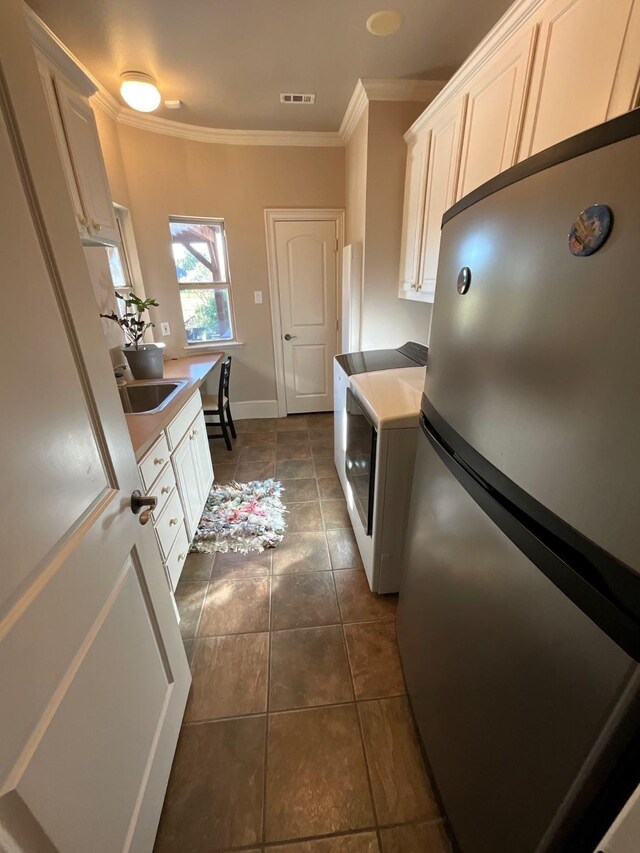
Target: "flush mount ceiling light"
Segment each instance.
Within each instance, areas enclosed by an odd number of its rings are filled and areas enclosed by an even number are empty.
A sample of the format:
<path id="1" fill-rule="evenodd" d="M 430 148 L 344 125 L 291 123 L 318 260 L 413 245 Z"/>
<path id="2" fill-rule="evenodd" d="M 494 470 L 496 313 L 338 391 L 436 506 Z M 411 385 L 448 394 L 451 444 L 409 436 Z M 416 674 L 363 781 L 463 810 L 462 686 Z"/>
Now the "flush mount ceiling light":
<path id="1" fill-rule="evenodd" d="M 134 71 L 129 71 L 121 74 L 120 93 L 125 102 L 133 109 L 142 112 L 152 112 L 158 108 L 161 102 L 161 95 L 152 77 L 145 73 Z"/>
<path id="2" fill-rule="evenodd" d="M 369 32 L 376 36 L 388 36 L 394 34 L 399 28 L 402 22 L 401 14 L 396 10 L 383 10 L 373 14 L 366 20 L 366 27 Z"/>

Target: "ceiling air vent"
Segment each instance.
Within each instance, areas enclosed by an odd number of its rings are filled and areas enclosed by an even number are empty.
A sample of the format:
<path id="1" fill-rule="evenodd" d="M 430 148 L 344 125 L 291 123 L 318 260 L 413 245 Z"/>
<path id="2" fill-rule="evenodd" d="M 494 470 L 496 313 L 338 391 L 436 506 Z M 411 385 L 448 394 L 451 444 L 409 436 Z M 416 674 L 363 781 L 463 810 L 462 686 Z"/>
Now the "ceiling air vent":
<path id="1" fill-rule="evenodd" d="M 280 102 L 287 104 L 314 104 L 316 96 L 315 93 L 280 93 Z"/>

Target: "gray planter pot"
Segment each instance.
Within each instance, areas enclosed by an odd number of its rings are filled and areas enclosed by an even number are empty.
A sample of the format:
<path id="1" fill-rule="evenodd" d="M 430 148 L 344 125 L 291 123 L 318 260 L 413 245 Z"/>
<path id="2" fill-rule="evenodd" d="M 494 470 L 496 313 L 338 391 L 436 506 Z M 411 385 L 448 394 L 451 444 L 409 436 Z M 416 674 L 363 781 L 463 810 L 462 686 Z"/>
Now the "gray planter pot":
<path id="1" fill-rule="evenodd" d="M 138 349 L 125 347 L 122 350 L 127 359 L 131 372 L 135 379 L 141 380 L 158 379 L 163 379 L 163 348 L 158 347 L 154 344 L 143 344 Z"/>

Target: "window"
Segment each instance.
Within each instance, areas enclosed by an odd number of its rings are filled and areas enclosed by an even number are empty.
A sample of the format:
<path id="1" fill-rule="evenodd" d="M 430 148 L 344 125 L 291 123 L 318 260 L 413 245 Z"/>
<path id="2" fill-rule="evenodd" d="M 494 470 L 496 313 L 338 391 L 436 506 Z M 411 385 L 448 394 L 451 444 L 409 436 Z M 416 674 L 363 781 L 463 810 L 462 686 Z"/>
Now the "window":
<path id="1" fill-rule="evenodd" d="M 124 208 L 114 205 L 114 211 L 121 242 L 119 246 L 113 246 L 105 247 L 111 278 L 115 291 L 123 296 L 128 295 L 134 287 L 133 278 L 128 253 L 129 236 L 127 230 L 127 221 L 128 211 Z M 124 305 L 121 300 L 116 300 L 116 310 L 120 315 L 124 311 Z"/>
<path id="2" fill-rule="evenodd" d="M 187 340 L 189 344 L 234 340 L 234 322 L 224 221 L 220 219 L 181 219 L 170 217 L 169 221 L 173 255 Z"/>

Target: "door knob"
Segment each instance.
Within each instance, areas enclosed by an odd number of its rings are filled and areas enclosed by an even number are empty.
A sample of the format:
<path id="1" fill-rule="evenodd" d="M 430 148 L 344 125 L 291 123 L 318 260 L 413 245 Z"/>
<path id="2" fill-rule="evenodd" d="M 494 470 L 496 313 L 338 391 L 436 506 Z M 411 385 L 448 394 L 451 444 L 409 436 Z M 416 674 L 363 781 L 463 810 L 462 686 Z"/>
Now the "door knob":
<path id="1" fill-rule="evenodd" d="M 285 341 L 289 341 L 297 337 L 296 335 L 292 335 L 288 333 L 287 332 L 284 336 Z"/>
<path id="2" fill-rule="evenodd" d="M 157 498 L 153 496 L 142 495 L 139 490 L 134 490 L 131 497 L 131 503 L 130 503 L 132 512 L 137 515 L 140 514 L 140 524 L 145 525 L 150 519 L 152 510 L 157 506 Z M 147 509 L 141 512 L 145 506 Z"/>

